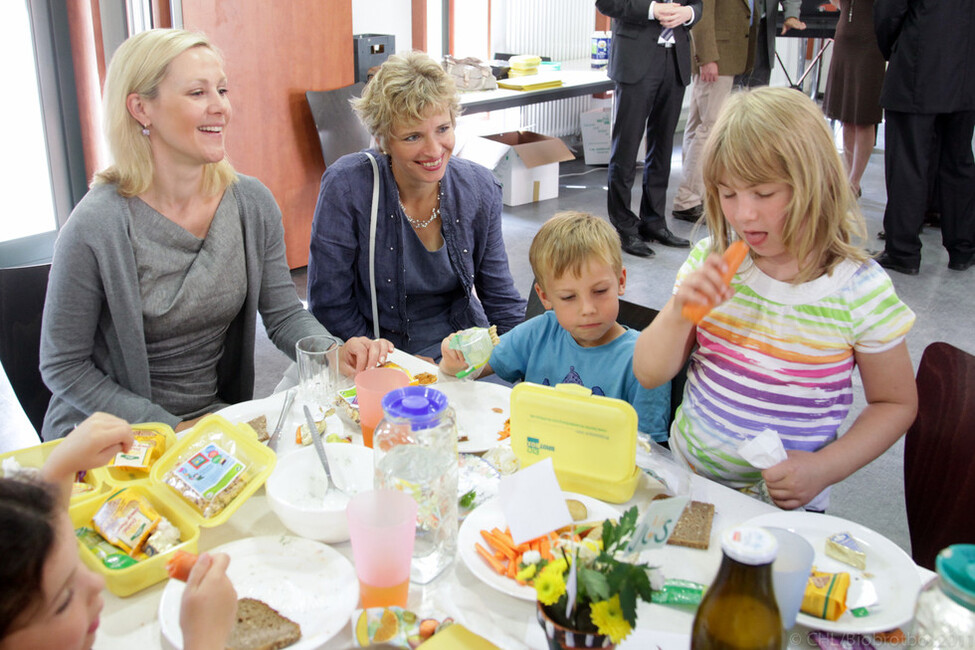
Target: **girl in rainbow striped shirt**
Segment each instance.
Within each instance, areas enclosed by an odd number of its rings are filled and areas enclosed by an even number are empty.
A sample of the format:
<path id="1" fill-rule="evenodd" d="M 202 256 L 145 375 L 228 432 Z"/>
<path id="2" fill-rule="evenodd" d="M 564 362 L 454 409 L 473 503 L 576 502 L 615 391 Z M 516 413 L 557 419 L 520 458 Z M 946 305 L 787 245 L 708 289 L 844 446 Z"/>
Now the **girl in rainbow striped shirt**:
<path id="1" fill-rule="evenodd" d="M 897 296 L 885 271 L 856 242 L 864 240 L 865 226 L 821 110 L 806 96 L 789 88 L 762 88 L 732 95 L 709 137 L 704 156 L 705 216 L 711 237 L 698 243 L 678 273 L 673 297 L 636 342 L 633 369 L 640 382 L 649 389 L 671 379 L 690 356 L 685 393 L 669 434 L 674 454 L 698 473 L 735 488 L 759 492 L 763 481 L 769 496 L 779 508 L 825 510 L 829 487 L 881 455 L 904 433 L 916 416 L 917 398 L 911 360 L 904 340 L 915 315 Z M 767 429 L 776 432 L 788 453 L 787 460 L 761 471 L 739 456 L 738 447 Z M 726 267 L 721 254 L 734 239 L 744 239 L 751 251 L 727 287 L 721 278 Z M 837 434 L 853 403 L 852 374 L 858 367 L 867 404 L 842 436 Z M 681 315 L 684 306 L 705 303 L 717 305 L 696 325 Z"/>

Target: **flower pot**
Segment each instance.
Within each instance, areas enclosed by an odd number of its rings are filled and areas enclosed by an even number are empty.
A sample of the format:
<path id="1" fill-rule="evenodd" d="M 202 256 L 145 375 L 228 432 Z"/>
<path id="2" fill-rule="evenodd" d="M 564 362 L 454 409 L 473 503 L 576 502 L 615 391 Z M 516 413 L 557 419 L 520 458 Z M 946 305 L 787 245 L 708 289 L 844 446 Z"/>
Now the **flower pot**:
<path id="1" fill-rule="evenodd" d="M 556 622 L 550 617 L 541 603 L 537 603 L 537 618 L 546 636 L 550 650 L 564 650 L 568 648 L 616 648 L 608 635 L 575 630 L 567 628 Z"/>

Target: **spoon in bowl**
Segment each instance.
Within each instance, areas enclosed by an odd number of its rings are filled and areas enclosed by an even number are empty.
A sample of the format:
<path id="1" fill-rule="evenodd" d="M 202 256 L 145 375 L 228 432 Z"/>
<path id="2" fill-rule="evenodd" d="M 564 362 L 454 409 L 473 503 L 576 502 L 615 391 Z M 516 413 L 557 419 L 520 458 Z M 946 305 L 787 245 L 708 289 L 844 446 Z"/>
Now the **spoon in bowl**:
<path id="1" fill-rule="evenodd" d="M 330 478 L 329 464 L 326 453 L 315 423 L 310 410 L 306 404 L 303 408 L 306 420 L 306 425 L 308 426 L 313 443 L 322 465 L 325 473 L 325 492 L 327 493 L 332 482 Z M 342 492 L 341 488 L 336 485 L 335 488 Z"/>

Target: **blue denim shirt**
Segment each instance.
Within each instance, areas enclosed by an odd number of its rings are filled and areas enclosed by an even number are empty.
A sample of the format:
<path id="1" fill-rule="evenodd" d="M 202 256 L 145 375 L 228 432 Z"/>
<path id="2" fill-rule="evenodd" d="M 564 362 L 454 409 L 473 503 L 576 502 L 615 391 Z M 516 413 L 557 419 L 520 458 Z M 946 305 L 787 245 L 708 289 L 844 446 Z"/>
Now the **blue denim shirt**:
<path id="1" fill-rule="evenodd" d="M 335 335 L 345 339 L 355 336 L 373 336 L 369 283 L 369 227 L 373 182 L 372 165 L 362 152 L 343 156 L 327 169 L 323 176 L 312 227 L 308 271 L 308 300 L 310 312 Z M 489 170 L 473 162 L 451 157 L 442 181 L 441 207 L 442 231 L 451 266 L 463 288 L 463 294 L 450 308 L 449 321 L 453 331 L 475 326 L 497 325 L 501 334 L 524 320 L 526 303 L 514 286 L 503 241 L 501 223 L 502 188 Z M 376 276 L 379 319 L 383 331 L 406 332 L 405 313 L 405 267 L 398 191 L 387 156 L 374 151 L 380 174 L 380 190 L 376 237 Z"/>

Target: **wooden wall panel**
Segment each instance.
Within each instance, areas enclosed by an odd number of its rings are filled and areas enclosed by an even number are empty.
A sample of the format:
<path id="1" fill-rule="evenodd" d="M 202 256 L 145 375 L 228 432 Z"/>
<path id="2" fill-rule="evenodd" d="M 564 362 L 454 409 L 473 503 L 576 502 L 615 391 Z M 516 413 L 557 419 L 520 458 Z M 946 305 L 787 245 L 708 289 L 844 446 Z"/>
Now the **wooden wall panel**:
<path id="1" fill-rule="evenodd" d="M 259 178 L 272 192 L 282 210 L 289 265 L 293 268 L 307 265 L 310 231 L 321 175 L 324 170 L 317 134 L 304 94 L 308 90 L 328 90 L 353 84 L 352 0 L 291 0 L 281 3 L 264 0 L 182 0 L 183 27 L 205 31 L 225 55 L 233 115 L 227 137 L 228 154 L 237 171 Z"/>

